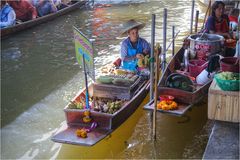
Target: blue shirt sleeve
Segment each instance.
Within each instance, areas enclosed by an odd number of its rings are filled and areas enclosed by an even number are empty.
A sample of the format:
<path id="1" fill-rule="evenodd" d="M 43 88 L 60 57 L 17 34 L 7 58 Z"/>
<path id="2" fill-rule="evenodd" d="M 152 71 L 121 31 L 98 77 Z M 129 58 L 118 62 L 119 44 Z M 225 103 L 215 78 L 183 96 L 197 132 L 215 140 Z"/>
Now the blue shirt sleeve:
<path id="1" fill-rule="evenodd" d="M 13 9 L 9 12 L 8 16 L 7 21 L 3 22 L 1 20 L 0 24 L 0 28 L 3 28 L 8 27 L 12 25 L 15 25 L 16 15 Z"/>
<path id="2" fill-rule="evenodd" d="M 146 40 L 141 38 L 142 46 L 143 47 L 143 51 L 145 54 L 149 54 L 151 49 L 149 44 Z"/>
<path id="3" fill-rule="evenodd" d="M 122 61 L 127 55 L 127 52 L 128 48 L 127 50 L 128 45 L 127 47 L 128 39 L 124 39 L 126 40 L 122 41 L 121 46 L 120 53 Z"/>
<path id="4" fill-rule="evenodd" d="M 213 16 L 209 16 L 206 23 L 205 28 L 207 31 L 205 32 L 209 33 L 211 31 L 215 31 L 215 20 Z"/>

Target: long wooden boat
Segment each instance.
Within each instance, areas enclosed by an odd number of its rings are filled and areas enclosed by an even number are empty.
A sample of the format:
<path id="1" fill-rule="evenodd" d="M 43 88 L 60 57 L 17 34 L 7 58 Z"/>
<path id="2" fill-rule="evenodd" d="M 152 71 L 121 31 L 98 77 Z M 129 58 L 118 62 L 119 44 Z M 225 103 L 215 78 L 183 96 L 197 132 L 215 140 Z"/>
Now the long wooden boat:
<path id="1" fill-rule="evenodd" d="M 1 29 L 1 38 L 5 38 L 10 35 L 21 31 L 37 25 L 48 21 L 53 19 L 57 17 L 65 14 L 76 9 L 85 4 L 86 4 L 86 1 L 80 1 L 75 3 L 70 6 L 60 10 L 58 12 L 54 13 L 41 17 L 18 24 L 17 24 L 13 26 Z"/>
<path id="2" fill-rule="evenodd" d="M 95 111 L 92 107 L 90 111 L 90 116 L 92 119 L 92 121 L 97 123 L 97 127 L 88 132 L 86 138 L 81 138 L 76 135 L 76 131 L 80 128 L 91 128 L 93 123 L 84 123 L 83 120 L 85 109 L 71 109 L 69 106 L 72 104 L 70 102 L 64 109 L 65 114 L 67 123 L 61 128 L 59 130 L 51 139 L 55 142 L 79 145 L 88 146 L 92 146 L 104 138 L 111 133 L 130 117 L 140 105 L 143 100 L 147 95 L 148 91 L 149 80 L 140 76 L 131 86 L 109 85 L 94 83 L 89 84 L 89 94 L 94 100 L 97 96 L 104 97 L 108 97 L 116 99 L 123 99 L 123 97 L 126 97 L 119 110 L 113 113 L 107 113 Z M 82 89 L 72 100 L 72 102 L 77 102 L 81 101 L 81 99 L 85 97 L 86 89 Z"/>
<path id="3" fill-rule="evenodd" d="M 159 96 L 164 95 L 170 95 L 174 97 L 174 101 L 176 101 L 178 105 L 178 109 L 174 110 L 167 110 L 157 109 L 158 113 L 159 112 L 180 116 L 184 115 L 186 111 L 194 105 L 202 100 L 202 98 L 206 96 L 208 92 L 208 88 L 210 87 L 211 81 L 210 81 L 203 85 L 199 85 L 195 83 L 193 83 L 194 89 L 195 87 L 194 91 L 188 91 L 180 89 L 175 88 L 171 88 L 166 85 L 166 81 L 169 76 L 173 73 L 180 72 L 181 74 L 182 62 L 184 58 L 184 53 L 185 49 L 181 48 L 171 60 L 163 74 L 163 75 L 160 80 L 160 82 L 158 86 L 158 92 Z M 144 109 L 151 110 L 155 109 L 154 108 L 154 99 L 144 106 Z"/>
<path id="4" fill-rule="evenodd" d="M 89 147 L 89 146 L 74 145 L 68 144 L 61 144 L 60 150 L 57 155 L 56 159 L 113 159 L 128 147 L 130 144 L 129 140 L 135 131 L 138 124 L 144 116 L 146 116 L 145 112 L 142 108 L 148 101 L 149 97 L 147 95 L 146 97 L 140 105 L 129 118 L 125 121 L 116 129 L 103 139 L 97 143 L 93 146 Z M 61 123 L 61 125 L 66 125 L 65 121 L 64 123 Z"/>

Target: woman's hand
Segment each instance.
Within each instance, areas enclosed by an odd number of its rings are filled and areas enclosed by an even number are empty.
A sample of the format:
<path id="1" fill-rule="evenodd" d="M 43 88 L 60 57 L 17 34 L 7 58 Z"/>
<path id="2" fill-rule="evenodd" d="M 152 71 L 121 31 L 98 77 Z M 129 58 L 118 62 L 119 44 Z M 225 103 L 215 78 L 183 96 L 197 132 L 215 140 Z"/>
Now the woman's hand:
<path id="1" fill-rule="evenodd" d="M 141 59 L 144 58 L 144 55 L 140 53 L 137 53 L 136 56 L 137 59 Z"/>
<path id="2" fill-rule="evenodd" d="M 223 36 L 228 39 L 231 39 L 232 38 L 230 34 L 228 33 L 223 33 Z"/>
<path id="3" fill-rule="evenodd" d="M 132 61 L 137 59 L 136 55 L 132 56 L 128 56 L 123 58 L 123 61 Z"/>

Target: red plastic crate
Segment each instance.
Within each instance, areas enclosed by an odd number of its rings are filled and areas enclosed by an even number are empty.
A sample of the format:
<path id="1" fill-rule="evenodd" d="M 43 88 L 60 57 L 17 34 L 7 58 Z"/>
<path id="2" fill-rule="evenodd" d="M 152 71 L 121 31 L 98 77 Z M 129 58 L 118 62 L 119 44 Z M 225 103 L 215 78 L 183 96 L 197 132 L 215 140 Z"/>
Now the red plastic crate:
<path id="1" fill-rule="evenodd" d="M 189 61 L 189 65 L 188 67 L 190 75 L 196 78 L 207 66 L 208 64 L 209 63 L 203 60 L 191 60 Z"/>

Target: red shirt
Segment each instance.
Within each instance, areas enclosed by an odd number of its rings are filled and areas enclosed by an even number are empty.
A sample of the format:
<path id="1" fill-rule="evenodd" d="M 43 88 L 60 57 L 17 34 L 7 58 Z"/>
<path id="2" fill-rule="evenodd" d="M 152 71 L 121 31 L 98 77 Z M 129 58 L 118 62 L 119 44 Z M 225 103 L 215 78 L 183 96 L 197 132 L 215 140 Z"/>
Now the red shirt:
<path id="1" fill-rule="evenodd" d="M 223 17 L 222 15 L 222 20 L 219 22 L 217 21 L 215 17 L 211 16 L 209 16 L 207 21 L 206 24 L 205 29 L 207 29 L 207 32 L 211 31 L 225 33 L 229 32 L 229 21 L 228 17 L 224 15 Z"/>
<path id="2" fill-rule="evenodd" d="M 23 21 L 27 21 L 33 19 L 35 19 L 37 16 L 37 12 L 35 7 L 31 5 L 28 1 L 24 0 L 21 0 L 17 1 L 10 1 L 8 2 L 9 4 L 14 10 L 16 14 L 16 19 L 22 20 Z"/>
<path id="3" fill-rule="evenodd" d="M 230 22 L 234 22 L 238 23 L 238 17 L 233 16 L 229 16 L 229 18 Z"/>
<path id="4" fill-rule="evenodd" d="M 220 32 L 225 33 L 229 32 L 229 28 L 228 23 L 226 19 L 224 19 L 220 22 L 215 22 L 215 26 L 216 32 Z"/>

